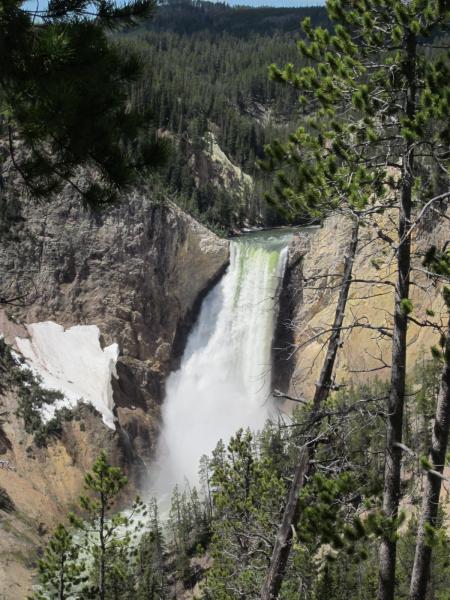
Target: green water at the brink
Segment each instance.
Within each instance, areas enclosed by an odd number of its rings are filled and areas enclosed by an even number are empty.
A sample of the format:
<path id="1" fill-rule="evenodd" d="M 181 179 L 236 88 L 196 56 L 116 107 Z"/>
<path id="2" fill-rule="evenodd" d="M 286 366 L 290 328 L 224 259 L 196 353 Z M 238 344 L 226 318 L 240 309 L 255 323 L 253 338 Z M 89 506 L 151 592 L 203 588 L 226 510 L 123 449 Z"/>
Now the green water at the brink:
<path id="1" fill-rule="evenodd" d="M 238 236 L 232 237 L 231 241 L 248 245 L 256 246 L 260 245 L 269 250 L 280 251 L 289 244 L 294 234 L 311 229 L 306 227 L 284 227 L 282 228 L 278 228 L 258 230 L 247 232 L 245 232 Z"/>

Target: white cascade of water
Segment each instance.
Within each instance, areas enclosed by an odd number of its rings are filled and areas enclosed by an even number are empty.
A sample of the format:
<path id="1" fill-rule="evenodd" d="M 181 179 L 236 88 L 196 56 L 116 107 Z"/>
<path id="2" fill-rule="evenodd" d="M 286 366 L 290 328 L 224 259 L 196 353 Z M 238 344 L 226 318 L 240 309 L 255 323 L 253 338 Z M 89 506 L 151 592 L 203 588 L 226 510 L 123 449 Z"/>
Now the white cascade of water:
<path id="1" fill-rule="evenodd" d="M 284 272 L 290 232 L 271 232 L 246 235 L 231 243 L 229 268 L 222 279 L 205 298 L 196 324 L 189 337 L 179 370 L 169 376 L 166 386 L 166 398 L 162 409 L 163 424 L 156 456 L 151 485 L 153 492 L 160 498 L 170 492 L 174 485 L 187 479 L 192 484 L 197 484 L 199 459 L 204 454 L 209 454 L 221 438 L 226 442 L 240 427 L 256 429 L 263 426 L 271 411 L 270 381 L 271 377 L 271 349 L 275 320 L 279 285 Z"/>

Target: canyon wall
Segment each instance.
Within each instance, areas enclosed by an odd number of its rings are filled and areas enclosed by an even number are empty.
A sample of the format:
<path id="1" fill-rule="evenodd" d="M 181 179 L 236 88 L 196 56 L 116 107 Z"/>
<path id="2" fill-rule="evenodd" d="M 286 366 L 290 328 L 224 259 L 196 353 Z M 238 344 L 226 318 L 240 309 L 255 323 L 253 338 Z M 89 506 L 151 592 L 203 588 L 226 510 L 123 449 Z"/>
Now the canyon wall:
<path id="1" fill-rule="evenodd" d="M 310 398 L 322 364 L 324 349 L 332 323 L 343 269 L 343 260 L 350 237 L 351 222 L 342 217 L 335 216 L 327 219 L 321 227 L 300 230 L 290 245 L 288 261 L 280 303 L 280 314 L 274 346 L 274 387 L 289 395 Z M 375 377 L 384 378 L 388 377 L 391 349 L 390 338 L 381 332 L 391 327 L 396 276 L 395 251 L 395 214 L 387 212 L 375 217 L 370 224 L 360 230 L 360 238 L 342 336 L 342 344 L 337 357 L 335 379 L 337 384 L 348 382 L 365 382 Z M 441 248 L 449 238 L 449 210 L 448 203 L 440 206 L 438 211 L 431 211 L 412 232 L 412 245 L 411 298 L 414 309 L 411 315 L 417 322 L 434 321 L 441 325 L 447 318 L 440 287 L 423 272 L 422 262 L 424 253 L 432 244 Z M 430 356 L 430 347 L 438 342 L 439 336 L 437 330 L 430 327 L 421 327 L 411 321 L 408 339 L 408 368 L 412 369 L 418 358 Z M 426 314 L 430 309 L 436 314 L 432 319 Z"/>
<path id="2" fill-rule="evenodd" d="M 49 439 L 46 447 L 36 447 L 32 435 L 26 433 L 21 419 L 16 416 L 17 395 L 10 391 L 0 396 L 2 418 L 0 456 L 7 468 L 0 469 L 0 486 L 9 496 L 16 508 L 10 513 L 0 512 L 0 596 L 21 599 L 29 589 L 30 571 L 36 563 L 36 549 L 45 542 L 46 535 L 73 505 L 82 489 L 84 475 L 101 449 L 107 450 L 113 462 L 122 465 L 135 485 L 130 487 L 130 493 L 139 486 L 139 478 L 152 458 L 158 430 L 165 378 L 177 365 L 189 330 L 204 295 L 223 273 L 228 263 L 228 242 L 219 238 L 171 203 L 152 198 L 152 186 L 134 190 L 102 214 L 92 214 L 82 209 L 76 196 L 67 187 L 54 203 L 36 203 L 21 196 L 18 208 L 17 179 L 4 180 L 3 201 L 10 202 L 15 223 L 19 207 L 24 221 L 9 232 L 0 252 L 0 277 L 2 294 L 7 298 L 26 295 L 7 306 L 0 316 L 0 331 L 13 346 L 16 338 L 28 336 L 27 324 L 51 320 L 67 328 L 76 325 L 97 325 L 102 347 L 115 343 L 120 347 L 117 368 L 118 379 L 112 381 L 117 425 L 115 431 L 105 426 L 100 415 L 88 405 L 80 404 L 71 420 L 64 422 L 62 436 Z"/>

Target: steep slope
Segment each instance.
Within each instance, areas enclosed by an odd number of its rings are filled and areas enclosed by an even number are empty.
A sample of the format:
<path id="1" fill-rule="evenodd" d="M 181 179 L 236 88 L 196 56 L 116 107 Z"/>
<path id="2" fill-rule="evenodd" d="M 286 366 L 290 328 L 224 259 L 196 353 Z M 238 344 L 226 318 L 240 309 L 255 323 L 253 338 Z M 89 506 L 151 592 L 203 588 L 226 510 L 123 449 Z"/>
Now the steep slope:
<path id="1" fill-rule="evenodd" d="M 17 510 L 8 515 L 0 512 L 2 572 L 0 591 L 10 598 L 23 598 L 29 582 L 26 574 L 36 559 L 35 550 L 58 520 L 62 519 L 82 489 L 83 476 L 101 449 L 106 449 L 116 464 L 122 464 L 137 487 L 145 464 L 150 461 L 156 440 L 165 377 L 177 363 L 184 346 L 186 335 L 204 294 L 223 272 L 228 262 L 228 242 L 216 236 L 173 204 L 152 200 L 153 191 L 151 187 L 133 191 L 118 204 L 101 215 L 91 215 L 81 209 L 77 198 L 67 188 L 55 204 L 41 205 L 26 200 L 20 203 L 24 222 L 13 239 L 0 251 L 0 277 L 3 297 L 17 296 L 25 291 L 25 297 L 2 312 L 0 328 L 7 341 L 16 346 L 16 337 L 27 338 L 32 330 L 26 325 L 50 320 L 66 328 L 78 325 L 94 325 L 99 328 L 101 347 L 118 344 L 117 379 L 113 379 L 114 413 L 117 419 L 115 429 L 105 426 L 100 414 L 88 404 L 81 404 L 62 425 L 62 433 L 57 437 L 49 437 L 44 447 L 37 447 L 31 434 L 25 432 L 23 420 L 15 414 L 18 406 L 18 394 L 10 390 L 0 396 L 2 417 L 0 458 L 14 468 L 0 470 L 0 485 L 9 495 Z M 11 173 L 5 179 L 4 199 L 16 204 L 18 180 Z"/>
<path id="2" fill-rule="evenodd" d="M 291 245 L 281 301 L 281 308 L 274 354 L 274 386 L 293 395 L 310 397 L 322 362 L 323 351 L 333 319 L 343 265 L 343 259 L 349 239 L 350 223 L 339 217 L 333 217 L 325 221 L 322 227 L 299 233 Z M 381 230 L 396 243 L 392 215 L 386 214 L 378 217 L 375 224 L 362 230 L 342 338 L 342 346 L 338 356 L 336 368 L 336 382 L 340 384 L 345 382 L 364 383 L 369 378 L 388 376 L 390 357 L 390 339 L 381 332 L 390 327 L 393 302 L 393 286 L 396 276 L 392 247 L 377 235 Z M 424 252 L 432 245 L 442 246 L 448 240 L 450 207 L 443 205 L 441 219 L 434 212 L 416 228 L 413 234 L 413 281 L 411 297 L 414 308 L 412 316 L 417 322 L 427 321 L 427 310 L 432 310 L 438 323 L 445 318 L 445 307 L 440 291 L 421 270 L 421 263 Z M 424 353 L 428 355 L 430 347 L 439 340 L 437 331 L 430 327 L 420 327 L 412 322 L 409 328 L 409 367 L 413 368 L 415 361 Z"/>
<path id="3" fill-rule="evenodd" d="M 264 157 L 264 145 L 277 137 L 282 139 L 297 126 L 299 117 L 297 93 L 291 86 L 284 86 L 269 80 L 268 65 L 275 63 L 281 65 L 290 62 L 298 64 L 299 58 L 296 41 L 300 33 L 300 22 L 308 15 L 314 24 L 327 24 L 326 10 L 322 7 L 291 9 L 230 7 L 223 3 L 183 0 L 175 0 L 160 3 L 153 19 L 117 33 L 116 37 L 121 44 L 139 53 L 143 67 L 143 78 L 133 90 L 132 99 L 136 106 L 152 115 L 155 127 L 171 136 L 174 150 L 161 176 L 176 194 L 179 204 L 209 223 L 229 231 L 247 225 L 275 225 L 286 221 L 265 202 L 264 193 L 273 188 L 272 176 L 257 167 L 256 160 Z M 222 159 L 249 176 L 244 183 L 234 178 L 230 185 L 224 185 L 224 179 L 216 174 L 210 151 L 211 135 Z M 245 197 L 241 194 L 242 183 L 246 184 Z M 203 176 L 207 170 L 210 176 L 206 181 Z"/>

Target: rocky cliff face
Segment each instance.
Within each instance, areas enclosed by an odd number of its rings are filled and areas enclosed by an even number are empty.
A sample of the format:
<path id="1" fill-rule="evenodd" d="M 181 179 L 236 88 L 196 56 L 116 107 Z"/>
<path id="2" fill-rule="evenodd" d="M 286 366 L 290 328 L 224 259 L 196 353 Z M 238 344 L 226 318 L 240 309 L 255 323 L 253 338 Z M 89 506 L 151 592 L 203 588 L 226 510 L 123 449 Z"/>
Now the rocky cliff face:
<path id="1" fill-rule="evenodd" d="M 343 266 L 343 260 L 350 235 L 350 223 L 339 217 L 334 217 L 325 221 L 323 227 L 302 231 L 296 235 L 289 250 L 289 257 L 281 299 L 280 316 L 277 331 L 274 356 L 274 386 L 294 396 L 310 397 L 322 363 L 323 349 L 327 339 L 327 332 L 332 324 Z M 390 357 L 390 339 L 376 330 L 368 329 L 366 325 L 388 328 L 392 325 L 393 285 L 396 279 L 395 263 L 393 259 L 395 243 L 394 215 L 387 214 L 378 216 L 374 224 L 362 229 L 347 310 L 341 347 L 336 364 L 336 382 L 341 383 L 346 381 L 361 382 L 374 377 L 388 377 Z M 440 206 L 440 214 L 433 213 L 413 231 L 413 261 L 411 297 L 414 308 L 413 317 L 419 322 L 427 319 L 426 309 L 434 310 L 434 320 L 443 322 L 447 315 L 440 291 L 422 271 L 421 264 L 424 251 L 431 245 L 442 247 L 448 238 L 449 206 Z M 412 369 L 419 356 L 429 354 L 429 349 L 439 339 L 436 330 L 428 327 L 422 328 L 411 322 L 409 329 L 408 365 Z M 377 233 L 381 230 L 386 233 L 386 239 L 381 239 Z"/>
<path id="2" fill-rule="evenodd" d="M 12 276 L 14 280 L 30 282 L 30 306 L 9 310 L 22 323 L 53 320 L 66 327 L 78 324 L 95 324 L 99 327 L 104 345 L 119 343 L 120 355 L 117 367 L 119 378 L 115 384 L 114 397 L 121 422 L 129 424 L 131 438 L 139 437 L 139 429 L 148 417 L 157 416 L 165 377 L 174 366 L 182 350 L 185 338 L 201 296 L 222 273 L 228 261 L 228 245 L 172 204 L 154 205 L 148 196 L 135 192 L 123 202 L 96 219 L 82 212 L 76 199 L 64 197 L 56 207 L 27 207 L 24 214 L 27 224 L 18 241 L 2 254 L 0 266 L 3 282 Z M 152 439 L 145 434 L 139 440 L 144 456 L 151 454 Z"/>
<path id="3" fill-rule="evenodd" d="M 22 204 L 24 224 L 13 241 L 0 251 L 0 282 L 10 296 L 27 292 L 26 300 L 9 307 L 0 319 L 1 331 L 11 343 L 16 335 L 27 336 L 26 324 L 50 319 L 66 327 L 80 324 L 97 325 L 100 329 L 102 347 L 117 342 L 120 354 L 117 365 L 118 378 L 113 384 L 115 409 L 119 424 L 115 432 L 105 427 L 100 416 L 87 405 L 81 405 L 72 421 L 65 423 L 62 438 L 50 441 L 47 448 L 36 448 L 16 414 L 17 400 L 13 393 L 1 396 L 3 416 L 1 458 L 13 465 L 14 471 L 0 470 L 0 484 L 10 496 L 17 510 L 2 521 L 1 541 L 4 559 L 0 589 L 8 598 L 22 598 L 28 586 L 23 564 L 29 567 L 33 548 L 47 529 L 63 516 L 81 491 L 83 476 L 100 449 L 106 448 L 116 463 L 124 465 L 133 478 L 151 459 L 159 425 L 159 408 L 163 398 L 165 377 L 177 364 L 189 329 L 204 294 L 222 274 L 228 262 L 228 244 L 170 203 L 154 203 L 150 188 L 131 193 L 116 206 L 99 215 L 88 214 L 81 209 L 77 198 L 66 189 L 55 204 L 37 205 L 27 201 Z"/>

